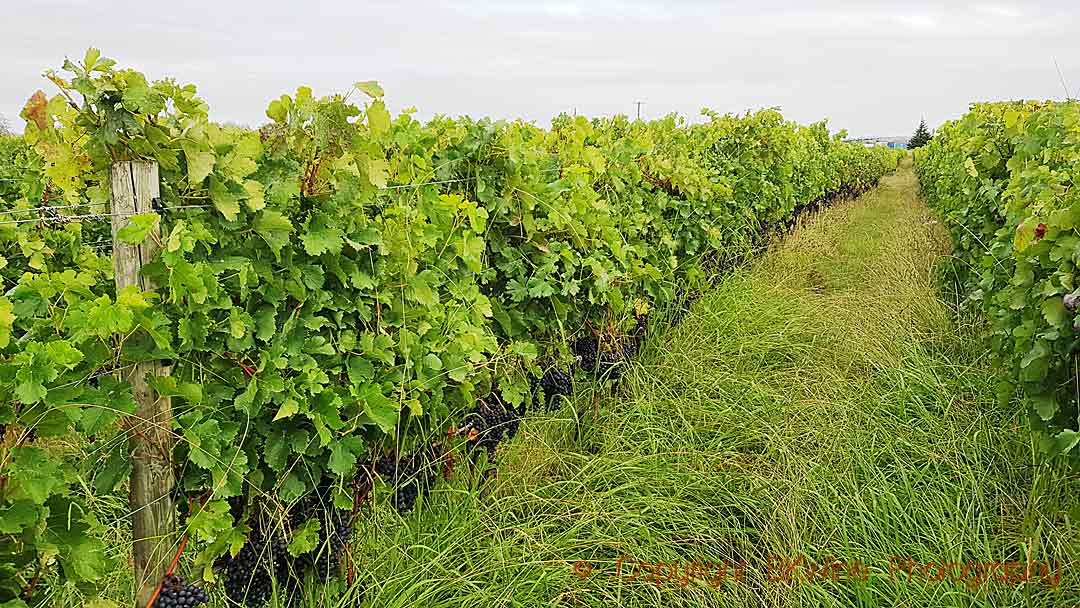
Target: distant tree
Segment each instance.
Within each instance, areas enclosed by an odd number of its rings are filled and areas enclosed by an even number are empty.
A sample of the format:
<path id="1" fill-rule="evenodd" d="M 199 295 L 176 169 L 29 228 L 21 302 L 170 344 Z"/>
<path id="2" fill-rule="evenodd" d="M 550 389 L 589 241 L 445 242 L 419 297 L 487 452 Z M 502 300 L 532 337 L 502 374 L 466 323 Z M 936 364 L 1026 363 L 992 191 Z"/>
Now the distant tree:
<path id="1" fill-rule="evenodd" d="M 12 135 L 12 133 L 9 122 L 3 114 L 0 114 L 0 136 Z"/>
<path id="2" fill-rule="evenodd" d="M 921 120 L 915 132 L 909 141 L 908 146 L 909 149 L 916 149 L 924 146 L 930 142 L 932 135 L 928 129 L 925 120 Z"/>

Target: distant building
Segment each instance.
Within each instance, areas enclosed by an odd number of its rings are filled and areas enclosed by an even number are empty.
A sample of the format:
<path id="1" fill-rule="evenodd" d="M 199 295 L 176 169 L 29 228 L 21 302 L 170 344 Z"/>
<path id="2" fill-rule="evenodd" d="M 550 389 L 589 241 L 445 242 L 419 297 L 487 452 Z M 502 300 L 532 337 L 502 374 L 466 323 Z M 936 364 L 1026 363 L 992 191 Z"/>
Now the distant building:
<path id="1" fill-rule="evenodd" d="M 900 137 L 872 137 L 870 138 L 858 138 L 848 139 L 847 141 L 853 143 L 858 143 L 868 148 L 880 146 L 884 146 L 891 149 L 907 149 L 908 139 Z"/>

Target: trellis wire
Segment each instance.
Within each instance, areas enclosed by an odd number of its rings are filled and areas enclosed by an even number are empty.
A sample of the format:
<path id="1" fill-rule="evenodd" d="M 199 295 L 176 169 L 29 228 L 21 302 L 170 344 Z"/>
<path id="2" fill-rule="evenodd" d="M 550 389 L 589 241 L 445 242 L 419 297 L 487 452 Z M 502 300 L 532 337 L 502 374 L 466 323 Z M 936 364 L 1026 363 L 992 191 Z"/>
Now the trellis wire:
<path id="1" fill-rule="evenodd" d="M 102 203 L 90 203 L 86 204 L 67 205 L 53 206 L 48 206 L 11 210 L 0 212 L 0 215 L 13 215 L 23 213 L 35 213 L 47 211 L 66 209 L 72 209 L 86 207 L 90 207 Z"/>
<path id="2" fill-rule="evenodd" d="M 64 216 L 41 217 L 17 220 L 11 220 L 0 222 L 0 225 L 7 225 L 33 222 L 50 223 L 48 222 L 62 223 L 71 221 L 97 219 L 133 217 L 133 214 L 118 214 L 107 213 L 103 214 L 88 214 Z M 164 209 L 167 211 L 183 209 L 204 208 L 212 207 L 212 205 L 182 205 L 184 206 L 168 207 Z"/>
<path id="3" fill-rule="evenodd" d="M 102 219 L 117 217 L 131 217 L 121 214 L 84 214 L 79 215 L 44 217 L 2 221 L 0 225 L 8 225 L 35 222 L 47 223 L 52 222 L 60 223 L 79 220 Z M 55 206 L 49 206 L 5 211 L 0 214 L 5 216 L 23 213 L 37 213 L 56 210 L 91 207 L 102 203 L 90 203 L 86 204 Z M 421 187 L 431 185 L 442 185 L 469 181 L 469 177 L 460 179 L 444 180 L 412 184 L 391 185 L 379 189 L 381 190 L 391 190 Z M 172 207 L 165 207 L 164 211 L 201 208 L 209 208 L 213 205 L 183 205 Z"/>

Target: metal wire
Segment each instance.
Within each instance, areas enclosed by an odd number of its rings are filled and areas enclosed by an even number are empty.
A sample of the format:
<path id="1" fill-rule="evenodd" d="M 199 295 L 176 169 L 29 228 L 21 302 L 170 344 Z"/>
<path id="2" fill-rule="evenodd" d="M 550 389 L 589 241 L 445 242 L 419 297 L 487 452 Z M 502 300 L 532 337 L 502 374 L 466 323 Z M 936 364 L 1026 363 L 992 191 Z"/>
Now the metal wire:
<path id="1" fill-rule="evenodd" d="M 60 223 L 88 219 L 103 219 L 116 217 L 119 218 L 132 217 L 140 214 L 127 214 L 107 213 L 105 214 L 90 214 L 63 216 L 57 216 L 33 218 L 17 220 L 12 220 L 0 222 L 0 225 L 5 225 L 35 222 L 47 223 L 51 222 Z M 174 210 L 212 207 L 212 205 L 183 205 L 185 206 L 166 207 L 165 210 Z"/>
<path id="2" fill-rule="evenodd" d="M 33 218 L 18 220 L 12 220 L 0 222 L 0 225 L 8 225 L 34 222 L 45 223 L 62 223 L 85 219 L 99 219 L 115 217 L 120 217 L 124 215 L 130 216 L 130 214 L 88 214 L 84 215 L 58 216 Z"/>
<path id="3" fill-rule="evenodd" d="M 85 214 L 81 215 L 60 216 L 3 221 L 0 225 L 8 225 L 35 222 L 54 222 L 61 223 L 71 221 L 95 219 L 102 219 L 116 217 L 129 217 L 135 214 Z M 11 210 L 0 212 L 0 216 L 7 216 L 25 213 L 38 213 L 48 211 L 92 207 L 99 203 L 72 205 L 48 206 L 15 210 Z M 423 183 L 394 185 L 381 188 L 380 190 L 393 190 L 411 188 L 415 188 L 432 185 L 442 185 L 470 181 L 470 177 L 457 179 L 433 181 Z M 188 209 L 207 208 L 213 207 L 213 205 L 181 205 L 170 207 L 164 207 L 164 211 Z"/>
<path id="4" fill-rule="evenodd" d="M 169 211 L 183 209 L 208 208 L 213 207 L 213 205 L 182 205 L 180 206 L 164 207 L 164 211 Z"/>
<path id="5" fill-rule="evenodd" d="M 53 206 L 47 206 L 23 209 L 11 210 L 0 212 L 0 215 L 13 215 L 23 213 L 33 213 L 56 210 L 81 208 L 84 207 L 90 207 L 101 203 L 92 203 L 88 204 L 67 205 Z"/>
<path id="6" fill-rule="evenodd" d="M 469 181 L 469 178 L 458 179 L 437 181 L 415 184 L 408 184 L 389 186 L 380 189 L 384 190 L 388 190 L 420 187 L 430 185 L 436 185 L 454 183 Z"/>

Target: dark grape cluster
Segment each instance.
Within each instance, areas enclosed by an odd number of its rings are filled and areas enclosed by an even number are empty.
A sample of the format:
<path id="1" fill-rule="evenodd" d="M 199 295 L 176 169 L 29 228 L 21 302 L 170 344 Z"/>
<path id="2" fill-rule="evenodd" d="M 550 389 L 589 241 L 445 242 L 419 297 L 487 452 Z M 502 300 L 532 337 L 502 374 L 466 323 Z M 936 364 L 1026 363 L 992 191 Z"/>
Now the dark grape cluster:
<path id="1" fill-rule="evenodd" d="M 648 315 L 637 315 L 635 327 L 629 335 L 621 339 L 614 339 L 602 349 L 597 338 L 590 333 L 579 338 L 572 344 L 572 351 L 577 358 L 580 366 L 584 371 L 606 376 L 610 378 L 617 379 L 622 372 L 624 363 L 637 355 L 647 334 Z"/>
<path id="2" fill-rule="evenodd" d="M 596 368 L 598 374 L 607 376 L 616 380 L 620 375 L 622 370 L 622 364 L 625 358 L 625 345 L 617 350 L 605 351 L 600 354 L 600 358 Z"/>
<path id="3" fill-rule="evenodd" d="M 537 397 L 537 391 L 542 389 L 545 400 L 546 410 L 551 411 L 558 408 L 560 396 L 570 396 L 573 391 L 573 379 L 570 370 L 565 370 L 553 368 L 545 372 L 541 378 L 533 384 L 534 397 Z"/>
<path id="4" fill-rule="evenodd" d="M 410 512 L 419 497 L 427 492 L 434 484 L 438 475 L 437 460 L 441 460 L 439 447 L 434 445 L 426 450 L 422 450 L 407 456 L 386 456 L 376 461 L 373 467 L 368 464 L 362 464 L 358 477 L 372 479 L 371 471 L 393 488 L 391 503 L 394 509 L 400 513 Z"/>
<path id="5" fill-rule="evenodd" d="M 392 505 L 395 510 L 400 513 L 406 513 L 412 509 L 419 497 L 420 493 L 419 484 L 414 480 L 409 480 L 395 487 L 392 498 Z"/>
<path id="6" fill-rule="evenodd" d="M 245 502 L 245 497 L 242 495 L 227 498 L 227 501 L 229 506 L 230 514 L 235 522 L 239 523 L 243 521 L 243 517 Z"/>
<path id="7" fill-rule="evenodd" d="M 608 373 L 617 378 L 621 373 L 623 368 L 620 364 L 637 356 L 647 335 L 647 329 L 648 319 L 647 315 L 638 315 L 635 320 L 636 324 L 631 333 L 623 340 L 618 348 L 602 353 L 599 369 L 602 373 Z"/>
<path id="8" fill-rule="evenodd" d="M 295 531 L 313 519 L 320 522 L 316 549 L 296 557 L 289 554 L 287 536 L 279 531 L 264 533 L 256 521 L 255 530 L 235 557 L 224 556 L 216 565 L 224 569 L 224 591 L 232 606 L 263 607 L 274 593 L 274 581 L 288 600 L 288 605 L 298 605 L 309 572 L 312 580 L 322 583 L 339 574 L 342 555 L 353 530 L 344 512 L 329 505 L 332 488 L 325 482 L 319 488 L 292 507 L 282 529 Z"/>
<path id="9" fill-rule="evenodd" d="M 701 297 L 697 292 L 686 293 L 680 287 L 676 294 L 676 300 L 679 304 L 679 308 L 677 308 L 672 316 L 671 321 L 671 326 L 677 326 L 689 311 L 693 304 Z"/>
<path id="10" fill-rule="evenodd" d="M 197 606 L 209 602 L 208 594 L 202 589 L 187 582 L 182 576 L 169 576 L 164 579 L 158 596 L 152 608 L 176 608 Z"/>
<path id="11" fill-rule="evenodd" d="M 467 426 L 470 430 L 470 438 L 467 445 L 471 448 L 485 448 L 490 455 L 494 454 L 499 444 L 504 440 L 511 440 L 516 434 L 525 411 L 524 404 L 518 409 L 504 403 L 497 393 L 492 393 L 488 399 L 479 402 L 476 410 L 467 416 Z"/>
<path id="12" fill-rule="evenodd" d="M 328 508 L 317 496 L 313 496 L 293 510 L 290 519 L 294 529 L 313 519 L 320 522 L 318 543 L 316 549 L 292 560 L 288 569 L 294 579 L 301 579 L 306 571 L 311 571 L 314 579 L 325 583 L 340 572 L 341 557 L 353 530 L 347 521 L 344 513 L 332 507 Z"/>
<path id="13" fill-rule="evenodd" d="M 599 354 L 599 342 L 591 333 L 576 339 L 572 346 L 572 352 L 577 357 L 580 367 L 585 371 L 590 373 L 596 371 Z"/>
<path id="14" fill-rule="evenodd" d="M 235 557 L 224 557 L 225 574 L 223 586 L 227 597 L 235 605 L 243 605 L 249 608 L 261 608 L 270 598 L 273 592 L 273 577 L 276 572 L 283 571 L 284 561 L 288 556 L 284 542 L 276 537 L 268 546 L 258 535 L 253 535 L 247 541 Z"/>
<path id="15" fill-rule="evenodd" d="M 635 317 L 635 327 L 631 334 L 631 339 L 635 346 L 635 354 L 648 335 L 648 324 L 649 318 L 647 314 L 640 314 Z"/>

